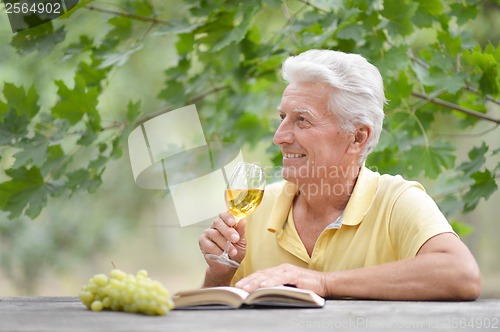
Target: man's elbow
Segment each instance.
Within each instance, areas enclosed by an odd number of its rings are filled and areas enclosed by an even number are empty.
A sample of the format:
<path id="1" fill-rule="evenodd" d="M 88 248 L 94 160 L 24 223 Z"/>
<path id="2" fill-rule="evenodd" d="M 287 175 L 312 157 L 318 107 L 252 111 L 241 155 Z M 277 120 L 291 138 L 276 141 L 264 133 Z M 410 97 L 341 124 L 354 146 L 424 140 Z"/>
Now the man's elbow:
<path id="1" fill-rule="evenodd" d="M 481 292 L 481 279 L 480 272 L 479 268 L 475 262 L 473 263 L 467 264 L 463 268 L 457 279 L 457 290 L 455 295 L 457 296 L 456 300 L 469 301 L 474 301 L 480 296 Z"/>

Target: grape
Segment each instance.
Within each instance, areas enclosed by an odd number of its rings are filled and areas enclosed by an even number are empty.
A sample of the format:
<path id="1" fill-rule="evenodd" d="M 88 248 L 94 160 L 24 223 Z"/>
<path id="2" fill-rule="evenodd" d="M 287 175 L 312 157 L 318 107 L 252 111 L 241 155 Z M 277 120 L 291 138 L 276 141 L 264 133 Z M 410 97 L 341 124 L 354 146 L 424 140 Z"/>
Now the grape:
<path id="1" fill-rule="evenodd" d="M 101 311 L 103 308 L 103 303 L 101 301 L 95 300 L 97 301 L 93 301 L 90 308 L 93 311 Z"/>
<path id="2" fill-rule="evenodd" d="M 128 274 L 118 269 L 113 269 L 108 276 L 104 274 L 97 274 L 90 278 L 87 285 L 82 286 L 79 296 L 83 304 L 89 309 L 96 312 L 103 310 L 123 311 L 133 313 L 138 313 L 150 315 L 165 315 L 174 307 L 169 292 L 162 284 L 157 281 L 150 279 L 146 270 L 139 270 L 136 275 Z"/>

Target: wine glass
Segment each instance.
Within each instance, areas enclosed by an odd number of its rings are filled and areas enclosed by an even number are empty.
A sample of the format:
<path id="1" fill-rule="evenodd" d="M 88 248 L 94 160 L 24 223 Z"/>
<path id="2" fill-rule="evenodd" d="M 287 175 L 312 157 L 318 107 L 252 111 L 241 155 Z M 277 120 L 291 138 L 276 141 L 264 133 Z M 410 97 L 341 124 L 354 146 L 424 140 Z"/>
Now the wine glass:
<path id="1" fill-rule="evenodd" d="M 225 194 L 225 201 L 229 212 L 233 215 L 237 222 L 243 218 L 249 215 L 255 210 L 262 200 L 266 181 L 265 171 L 259 166 L 254 164 L 243 162 L 239 162 L 235 168 L 229 180 Z M 239 268 L 239 263 L 229 258 L 228 252 L 231 242 L 227 241 L 223 254 L 218 255 L 212 254 L 206 254 L 206 258 L 231 267 Z"/>

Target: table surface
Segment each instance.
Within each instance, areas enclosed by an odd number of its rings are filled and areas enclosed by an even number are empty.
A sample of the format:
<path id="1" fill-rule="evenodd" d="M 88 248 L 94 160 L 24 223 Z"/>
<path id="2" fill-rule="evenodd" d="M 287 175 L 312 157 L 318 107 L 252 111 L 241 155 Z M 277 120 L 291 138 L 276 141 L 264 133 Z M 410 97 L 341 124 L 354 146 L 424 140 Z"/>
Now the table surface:
<path id="1" fill-rule="evenodd" d="M 325 307 L 320 309 L 237 309 L 215 310 L 173 310 L 165 316 L 148 316 L 109 311 L 93 312 L 86 309 L 77 297 L 0 297 L 0 331 L 63 331 L 67 332 L 78 331 L 236 331 L 285 331 L 358 330 L 429 331 L 433 330 L 446 331 L 500 331 L 500 299 L 482 299 L 472 302 L 412 302 L 343 300 L 327 301 Z"/>

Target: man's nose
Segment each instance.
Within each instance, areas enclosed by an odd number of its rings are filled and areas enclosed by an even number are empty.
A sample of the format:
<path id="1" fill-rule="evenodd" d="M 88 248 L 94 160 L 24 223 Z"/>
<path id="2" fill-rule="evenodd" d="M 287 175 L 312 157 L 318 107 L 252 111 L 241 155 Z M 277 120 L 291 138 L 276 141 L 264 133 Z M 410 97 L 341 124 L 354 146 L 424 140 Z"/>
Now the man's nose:
<path id="1" fill-rule="evenodd" d="M 277 145 L 286 144 L 284 143 L 292 144 L 293 142 L 293 134 L 292 130 L 291 125 L 287 119 L 286 118 L 281 121 L 281 122 L 276 131 L 274 135 L 273 142 L 273 143 Z"/>

